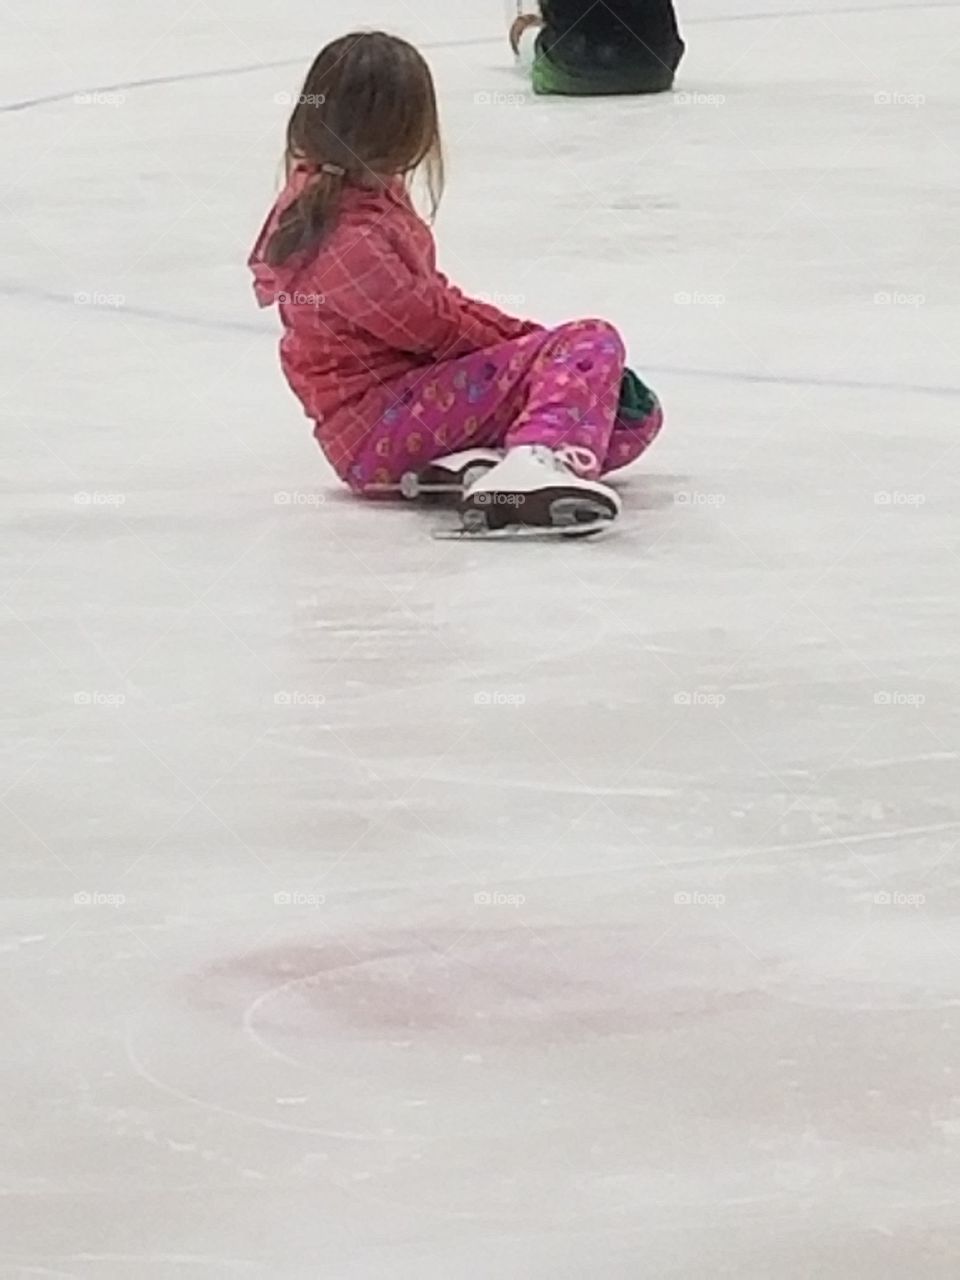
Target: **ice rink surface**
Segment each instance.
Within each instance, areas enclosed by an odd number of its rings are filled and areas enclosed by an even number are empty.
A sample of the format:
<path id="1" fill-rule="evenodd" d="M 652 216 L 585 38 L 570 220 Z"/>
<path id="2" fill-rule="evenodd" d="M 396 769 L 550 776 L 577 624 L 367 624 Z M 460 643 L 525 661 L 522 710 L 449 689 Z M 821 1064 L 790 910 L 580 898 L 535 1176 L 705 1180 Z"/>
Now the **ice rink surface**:
<path id="1" fill-rule="evenodd" d="M 955 1280 L 960 1273 L 960 1038 L 958 608 L 960 4 L 690 0 L 680 7 L 690 48 L 676 94 L 652 100 L 534 101 L 509 62 L 497 0 L 203 0 L 154 6 L 135 0 L 5 0 L 1 22 L 3 639 L 2 1170 L 0 1276 L 131 1280 L 248 1277 L 286 1280 Z M 441 86 L 451 177 L 438 229 L 443 266 L 463 285 L 546 321 L 599 313 L 616 321 L 668 410 L 662 440 L 625 479 L 623 529 L 602 544 L 462 547 L 430 540 L 436 517 L 409 507 L 370 509 L 340 494 L 277 370 L 274 316 L 256 312 L 243 262 L 275 188 L 287 103 L 319 45 L 361 21 L 424 41 Z"/>

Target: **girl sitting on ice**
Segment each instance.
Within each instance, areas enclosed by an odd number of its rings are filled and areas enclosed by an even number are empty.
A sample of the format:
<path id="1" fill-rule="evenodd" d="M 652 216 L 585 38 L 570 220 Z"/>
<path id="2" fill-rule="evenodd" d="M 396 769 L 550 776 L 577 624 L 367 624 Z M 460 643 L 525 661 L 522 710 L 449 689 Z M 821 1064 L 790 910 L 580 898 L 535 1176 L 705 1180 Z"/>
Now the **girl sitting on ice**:
<path id="1" fill-rule="evenodd" d="M 313 64 L 288 124 L 286 156 L 287 181 L 256 242 L 250 261 L 261 306 L 277 306 L 283 329 L 279 352 L 284 373 L 312 422 L 316 439 L 339 476 L 360 496 L 381 495 L 418 476 L 463 488 L 464 526 L 554 526 L 611 520 L 619 513 L 620 499 L 599 477 L 636 459 L 655 438 L 663 418 L 657 399 L 624 365 L 624 343 L 612 325 L 602 320 L 577 320 L 552 329 L 507 315 L 462 293 L 437 271 L 435 239 L 409 200 L 407 180 L 423 165 L 437 201 L 442 180 L 442 157 L 434 83 L 424 59 L 409 43 L 380 33 L 348 35 L 324 49 Z"/>
<path id="2" fill-rule="evenodd" d="M 670 90 L 685 50 L 672 0 L 540 0 L 540 13 L 520 12 L 512 25 L 511 42 L 515 53 L 525 61 L 532 61 L 533 85 L 536 93 L 572 95 L 645 94 Z"/>

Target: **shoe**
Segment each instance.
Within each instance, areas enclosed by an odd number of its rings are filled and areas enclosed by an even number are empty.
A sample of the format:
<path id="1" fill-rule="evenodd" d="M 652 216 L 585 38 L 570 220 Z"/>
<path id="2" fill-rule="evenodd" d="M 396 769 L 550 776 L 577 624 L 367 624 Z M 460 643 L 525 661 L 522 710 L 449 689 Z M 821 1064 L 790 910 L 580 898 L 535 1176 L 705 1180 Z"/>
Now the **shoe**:
<path id="1" fill-rule="evenodd" d="M 614 490 L 597 480 L 586 479 L 580 472 L 597 470 L 597 460 L 592 451 L 575 446 L 554 450 L 542 444 L 512 447 L 500 463 L 487 471 L 466 490 L 461 505 L 463 527 L 470 531 L 497 530 L 514 524 L 542 528 L 579 527 L 615 520 L 621 511 L 621 500 Z"/>
<path id="2" fill-rule="evenodd" d="M 408 472 L 401 478 L 400 493 L 406 498 L 453 496 L 458 500 L 471 485 L 499 463 L 503 457 L 502 451 L 484 448 L 472 448 L 436 459 L 420 472 Z"/>
<path id="3" fill-rule="evenodd" d="M 540 14 L 520 11 L 512 19 L 509 36 L 511 47 L 518 62 L 525 66 L 532 65 L 535 58 L 536 42 L 543 20 Z"/>

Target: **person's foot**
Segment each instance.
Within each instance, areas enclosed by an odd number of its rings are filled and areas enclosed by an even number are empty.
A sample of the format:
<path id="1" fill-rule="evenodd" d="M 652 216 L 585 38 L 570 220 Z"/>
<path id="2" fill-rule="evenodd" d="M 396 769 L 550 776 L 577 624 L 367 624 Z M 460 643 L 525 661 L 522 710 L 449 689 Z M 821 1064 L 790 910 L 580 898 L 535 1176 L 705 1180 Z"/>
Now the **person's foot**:
<path id="1" fill-rule="evenodd" d="M 501 461 L 503 456 L 501 451 L 484 448 L 471 448 L 435 460 L 419 472 L 408 472 L 401 480 L 401 494 L 411 499 L 426 496 L 442 497 L 446 494 L 459 499 L 468 488 Z"/>
<path id="2" fill-rule="evenodd" d="M 596 459 L 591 451 L 576 446 L 554 450 L 541 444 L 512 447 L 500 463 L 488 470 L 466 490 L 461 505 L 464 528 L 496 530 L 513 524 L 546 528 L 583 526 L 616 519 L 621 510 L 621 501 L 615 491 L 600 481 L 585 478 L 580 472 L 596 470 Z"/>
<path id="3" fill-rule="evenodd" d="M 513 22 L 510 31 L 510 41 L 511 47 L 516 57 L 521 57 L 522 51 L 523 38 L 529 31 L 537 29 L 543 25 L 542 17 L 537 13 L 525 13 L 517 16 Z"/>

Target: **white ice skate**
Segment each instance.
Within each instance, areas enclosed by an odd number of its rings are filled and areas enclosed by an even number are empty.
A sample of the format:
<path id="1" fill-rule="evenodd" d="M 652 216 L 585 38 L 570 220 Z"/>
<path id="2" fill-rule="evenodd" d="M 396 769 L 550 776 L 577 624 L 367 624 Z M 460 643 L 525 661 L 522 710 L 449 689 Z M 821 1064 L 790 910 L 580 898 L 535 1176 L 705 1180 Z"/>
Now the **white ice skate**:
<path id="1" fill-rule="evenodd" d="M 452 493 L 458 498 L 475 483 L 502 461 L 503 452 L 486 448 L 473 448 L 452 454 L 436 460 L 415 477 L 420 492 L 431 492 Z"/>
<path id="2" fill-rule="evenodd" d="M 484 448 L 471 448 L 437 459 L 419 472 L 411 471 L 404 474 L 398 484 L 370 486 L 370 491 L 397 494 L 412 501 L 421 498 L 440 498 L 448 497 L 459 500 L 467 488 L 501 461 L 503 455 L 500 451 Z"/>
<path id="3" fill-rule="evenodd" d="M 510 43 L 518 65 L 526 70 L 533 66 L 536 54 L 536 42 L 543 20 L 536 0 L 507 0 Z"/>
<path id="4" fill-rule="evenodd" d="M 596 469 L 596 458 L 590 450 L 574 446 L 554 450 L 542 444 L 514 447 L 498 465 L 487 471 L 468 488 L 461 504 L 462 528 L 455 536 L 465 537 L 514 536 L 588 536 L 607 530 L 620 513 L 622 504 L 614 490 L 599 481 L 584 478 L 581 472 Z"/>

